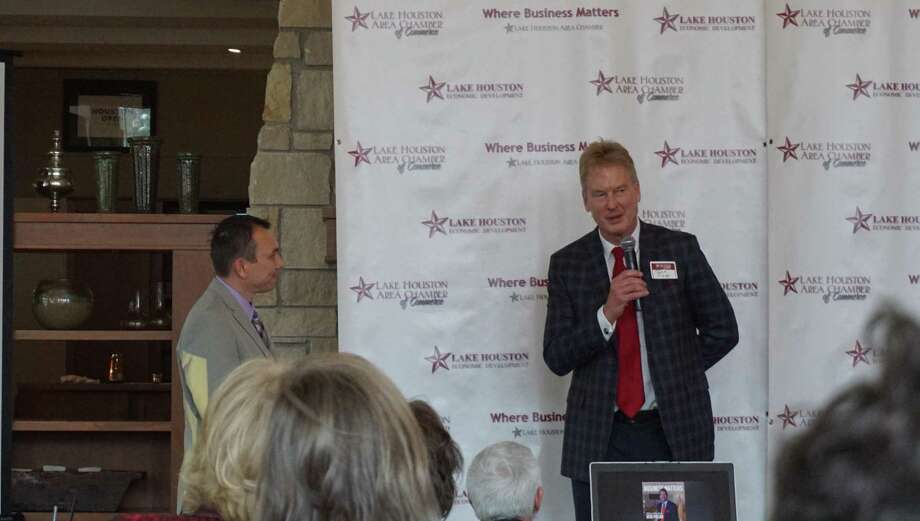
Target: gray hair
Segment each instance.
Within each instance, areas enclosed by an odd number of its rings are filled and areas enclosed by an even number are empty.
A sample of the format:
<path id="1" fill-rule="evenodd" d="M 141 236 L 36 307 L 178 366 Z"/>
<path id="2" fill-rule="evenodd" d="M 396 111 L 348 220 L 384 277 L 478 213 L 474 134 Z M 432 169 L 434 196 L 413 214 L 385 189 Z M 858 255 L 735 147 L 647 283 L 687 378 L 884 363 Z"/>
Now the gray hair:
<path id="1" fill-rule="evenodd" d="M 470 502 L 478 518 L 482 521 L 512 518 L 531 518 L 534 513 L 534 501 L 537 490 L 541 485 L 541 478 L 536 459 L 528 447 L 512 441 L 505 441 L 488 446 L 478 453 L 473 460 L 467 472 L 466 487 Z"/>
<path id="2" fill-rule="evenodd" d="M 264 406 L 271 409 L 268 440 L 262 462 L 264 469 L 259 483 L 254 515 L 248 518 L 257 521 L 430 521 L 440 518 L 430 471 L 427 448 L 422 432 L 405 399 L 396 386 L 386 375 L 364 358 L 347 353 L 328 353 L 299 358 L 279 379 L 277 395 Z"/>

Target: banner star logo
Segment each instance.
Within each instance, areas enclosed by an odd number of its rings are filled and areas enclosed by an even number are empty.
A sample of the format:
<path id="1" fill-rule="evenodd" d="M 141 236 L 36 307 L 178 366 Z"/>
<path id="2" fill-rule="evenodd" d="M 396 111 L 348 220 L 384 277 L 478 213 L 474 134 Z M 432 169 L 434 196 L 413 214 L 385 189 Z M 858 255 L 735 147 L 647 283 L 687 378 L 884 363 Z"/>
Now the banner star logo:
<path id="1" fill-rule="evenodd" d="M 870 366 L 870 362 L 868 358 L 868 354 L 872 351 L 872 348 L 863 348 L 858 340 L 857 340 L 852 350 L 846 351 L 846 354 L 852 357 L 852 367 L 856 367 L 860 361 Z"/>
<path id="2" fill-rule="evenodd" d="M 514 438 L 520 438 L 522 435 L 523 431 L 519 428 L 515 427 L 512 431 Z"/>
<path id="3" fill-rule="evenodd" d="M 785 5 L 785 11 L 775 14 L 782 19 L 783 23 L 783 30 L 790 24 L 798 27 L 798 24 L 796 18 L 801 12 L 801 10 L 792 10 L 788 4 Z"/>
<path id="4" fill-rule="evenodd" d="M 784 431 L 787 426 L 797 427 L 798 426 L 795 420 L 796 416 L 800 415 L 800 411 L 791 411 L 787 404 L 784 407 L 784 412 L 778 415 L 778 416 L 783 422 L 782 428 Z"/>
<path id="5" fill-rule="evenodd" d="M 438 346 L 434 345 L 434 354 L 431 356 L 425 357 L 425 360 L 431 363 L 431 374 L 435 373 L 440 368 L 442 368 L 449 371 L 450 369 L 446 362 L 451 355 L 451 352 L 441 353 Z"/>
<path id="6" fill-rule="evenodd" d="M 511 302 L 519 302 L 521 297 L 521 295 L 515 292 L 510 295 Z"/>
<path id="7" fill-rule="evenodd" d="M 666 29 L 670 29 L 676 32 L 677 30 L 673 22 L 679 17 L 679 14 L 670 15 L 666 7 L 663 8 L 663 12 L 662 16 L 653 19 L 660 24 L 660 30 L 659 34 L 663 34 Z"/>
<path id="8" fill-rule="evenodd" d="M 605 77 L 604 73 L 599 69 L 597 79 L 588 82 L 596 87 L 596 96 L 600 95 L 602 91 L 605 91 L 612 94 L 612 90 L 610 84 L 614 78 L 612 77 Z"/>
<path id="9" fill-rule="evenodd" d="M 655 152 L 655 154 L 661 158 L 661 168 L 665 167 L 668 162 L 672 163 L 676 165 L 679 165 L 674 156 L 681 150 L 680 147 L 671 148 L 666 140 L 663 149 Z"/>
<path id="10" fill-rule="evenodd" d="M 869 213 L 862 213 L 860 208 L 857 206 L 855 215 L 845 219 L 853 224 L 853 228 L 852 233 L 854 234 L 861 229 L 868 231 L 872 231 L 871 230 L 867 222 L 874 214 Z"/>
<path id="11" fill-rule="evenodd" d="M 784 164 L 789 158 L 798 159 L 796 151 L 801 145 L 801 143 L 792 144 L 787 135 L 785 138 L 785 144 L 781 146 L 775 147 L 779 150 L 783 152 L 783 160 Z"/>
<path id="12" fill-rule="evenodd" d="M 354 158 L 354 166 L 357 167 L 360 163 L 364 163 L 371 164 L 367 155 L 374 150 L 374 147 L 363 148 L 360 142 L 357 142 L 356 149 L 346 152 Z"/>
<path id="13" fill-rule="evenodd" d="M 867 90 L 868 86 L 872 84 L 871 80 L 863 81 L 858 73 L 856 79 L 854 83 L 848 84 L 846 86 L 853 91 L 853 102 L 861 95 L 870 98 L 870 96 Z"/>
<path id="14" fill-rule="evenodd" d="M 429 75 L 429 79 L 427 84 L 419 87 L 419 89 L 425 92 L 427 96 L 426 103 L 430 102 L 435 97 L 442 100 L 444 99 L 441 93 L 441 89 L 446 85 L 446 82 L 437 82 L 433 77 Z"/>
<path id="15" fill-rule="evenodd" d="M 517 167 L 518 165 L 518 160 L 512 157 L 508 159 L 506 163 L 507 163 L 508 168 Z"/>
<path id="16" fill-rule="evenodd" d="M 428 220 L 420 222 L 422 224 L 429 227 L 429 239 L 436 233 L 446 234 L 444 226 L 445 222 L 448 221 L 448 217 L 438 217 L 435 211 L 432 209 L 431 216 Z"/>
<path id="17" fill-rule="evenodd" d="M 358 27 L 362 27 L 368 29 L 366 22 L 367 17 L 372 13 L 370 12 L 364 13 L 362 14 L 357 7 L 354 7 L 353 15 L 344 18 L 352 23 L 352 32 L 354 32 Z"/>
<path id="18" fill-rule="evenodd" d="M 378 284 L 376 282 L 372 283 L 366 283 L 363 278 L 364 277 L 359 277 L 359 284 L 355 286 L 350 287 L 351 290 L 356 292 L 357 296 L 356 302 L 360 302 L 365 297 L 369 299 L 373 300 L 373 296 L 370 291 Z"/>
<path id="19" fill-rule="evenodd" d="M 784 288 L 784 297 L 790 292 L 794 293 L 798 293 L 796 286 L 797 283 L 800 279 L 800 277 L 793 277 L 787 269 L 785 275 L 784 279 L 778 281 Z"/>
<path id="20" fill-rule="evenodd" d="M 515 29 L 514 25 L 513 25 L 509 22 L 508 24 L 504 26 L 505 31 L 506 29 L 506 34 L 509 33 L 513 32 Z"/>

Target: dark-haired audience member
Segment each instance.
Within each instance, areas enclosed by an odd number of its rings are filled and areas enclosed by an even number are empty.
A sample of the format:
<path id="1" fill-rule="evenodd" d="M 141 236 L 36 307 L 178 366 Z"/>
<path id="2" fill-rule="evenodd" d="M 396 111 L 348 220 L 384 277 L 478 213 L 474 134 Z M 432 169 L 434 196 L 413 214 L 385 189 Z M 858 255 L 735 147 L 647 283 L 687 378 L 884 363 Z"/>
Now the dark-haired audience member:
<path id="1" fill-rule="evenodd" d="M 435 491 L 441 512 L 442 518 L 447 518 L 452 508 L 456 494 L 457 485 L 454 477 L 462 473 L 463 459 L 461 451 L 445 427 L 439 415 L 428 403 L 421 400 L 414 400 L 408 403 L 421 429 L 427 445 L 430 467 Z"/>
<path id="2" fill-rule="evenodd" d="M 479 521 L 531 521 L 541 507 L 543 496 L 540 471 L 536 460 L 532 452 L 528 447 L 512 441 L 505 441 L 488 446 L 477 454 L 467 470 L 466 485 L 468 498 Z"/>
<path id="3" fill-rule="evenodd" d="M 436 521 L 440 513 L 432 482 L 425 440 L 405 398 L 389 378 L 362 357 L 342 353 L 311 355 L 297 361 L 281 376 L 279 397 L 265 406 L 271 409 L 269 438 L 264 459 L 265 470 L 259 483 L 257 507 L 251 521 Z"/>
<path id="4" fill-rule="evenodd" d="M 185 450 L 189 450 L 193 443 L 211 394 L 232 371 L 251 358 L 272 357 L 271 340 L 252 303 L 255 294 L 271 291 L 276 284 L 278 273 L 283 265 L 278 243 L 271 231 L 269 222 L 249 215 L 235 215 L 222 220 L 211 233 L 210 254 L 216 277 L 191 309 L 184 323 L 177 347 L 177 354 L 185 414 Z"/>
<path id="5" fill-rule="evenodd" d="M 920 325 L 902 313 L 890 309 L 878 313 L 870 323 L 867 337 L 873 349 L 884 349 L 883 366 L 879 378 L 849 387 L 835 397 L 801 435 L 789 441 L 780 454 L 777 465 L 773 521 L 920 521 L 920 451 L 917 444 L 920 439 Z"/>

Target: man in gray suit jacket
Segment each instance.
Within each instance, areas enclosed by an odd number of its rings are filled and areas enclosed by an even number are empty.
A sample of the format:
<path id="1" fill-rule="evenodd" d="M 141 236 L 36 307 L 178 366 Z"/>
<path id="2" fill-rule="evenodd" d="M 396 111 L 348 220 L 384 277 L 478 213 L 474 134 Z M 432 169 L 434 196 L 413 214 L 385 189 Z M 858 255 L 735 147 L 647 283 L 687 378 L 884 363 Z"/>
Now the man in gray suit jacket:
<path id="1" fill-rule="evenodd" d="M 562 474 L 571 478 L 577 521 L 590 520 L 589 464 L 594 461 L 693 461 L 714 459 L 714 429 L 706 372 L 738 343 L 738 332 L 733 309 L 693 235 L 638 221 L 640 187 L 631 156 L 620 144 L 602 141 L 587 146 L 579 161 L 584 207 L 593 216 L 598 228 L 553 254 L 549 266 L 549 293 L 543 352 L 547 367 L 560 376 L 573 372 L 568 393 L 562 459 Z M 631 235 L 636 241 L 639 270 L 626 268 L 621 240 Z"/>
<path id="2" fill-rule="evenodd" d="M 278 274 L 283 265 L 278 243 L 271 231 L 269 222 L 249 215 L 234 215 L 219 223 L 211 235 L 211 257 L 216 276 L 190 311 L 183 326 L 177 348 L 185 416 L 185 451 L 191 447 L 206 409 L 209 397 L 231 371 L 249 359 L 273 356 L 271 339 L 252 303 L 255 294 L 271 291 L 275 287 Z"/>

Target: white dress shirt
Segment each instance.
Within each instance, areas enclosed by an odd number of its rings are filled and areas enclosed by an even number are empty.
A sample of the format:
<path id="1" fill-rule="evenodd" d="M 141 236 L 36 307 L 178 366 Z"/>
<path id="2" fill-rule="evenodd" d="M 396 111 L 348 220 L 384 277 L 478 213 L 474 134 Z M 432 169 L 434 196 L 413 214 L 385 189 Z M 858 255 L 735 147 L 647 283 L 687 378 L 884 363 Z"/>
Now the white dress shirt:
<path id="1" fill-rule="evenodd" d="M 642 376 L 643 380 L 645 401 L 640 410 L 648 410 L 657 407 L 654 390 L 649 369 L 642 311 L 636 311 L 639 338 Z M 597 311 L 598 323 L 605 340 L 609 340 L 615 332 L 615 323 L 610 323 L 603 311 L 603 304 Z M 612 250 L 617 246 L 609 242 L 602 235 L 598 232 L 605 251 L 605 259 L 608 276 L 611 280 L 615 261 Z M 636 254 L 638 263 L 640 254 L 639 243 L 640 226 L 638 224 L 632 236 L 636 242 Z"/>

